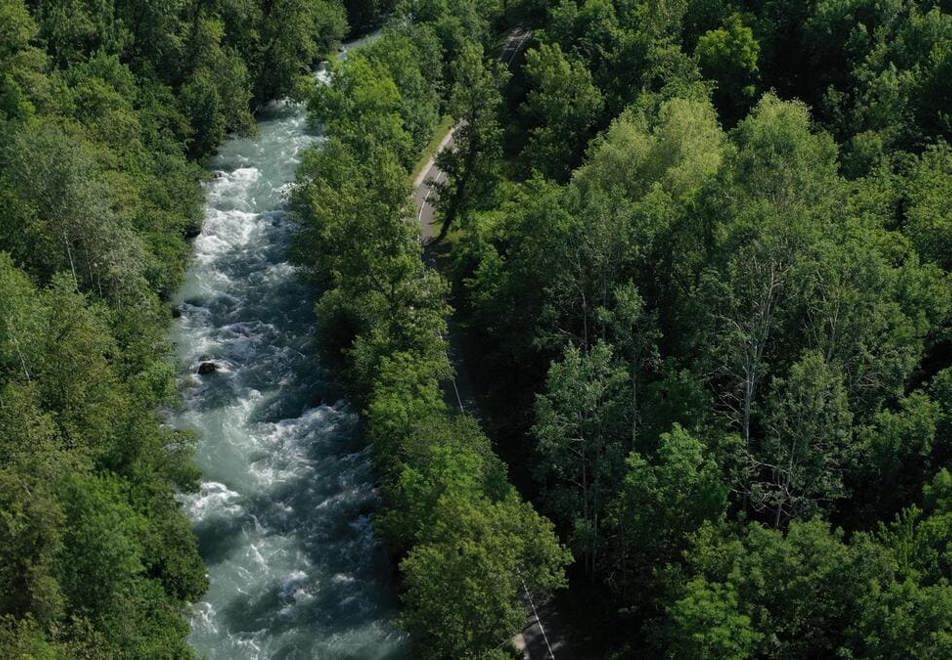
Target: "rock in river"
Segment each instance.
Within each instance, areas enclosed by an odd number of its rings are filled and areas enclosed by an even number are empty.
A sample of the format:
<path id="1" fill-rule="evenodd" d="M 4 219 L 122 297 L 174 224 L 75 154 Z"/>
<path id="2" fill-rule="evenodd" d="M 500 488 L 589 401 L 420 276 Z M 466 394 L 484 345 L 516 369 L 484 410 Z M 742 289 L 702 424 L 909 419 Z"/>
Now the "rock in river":
<path id="1" fill-rule="evenodd" d="M 217 372 L 219 368 L 217 364 L 209 361 L 210 362 L 203 362 L 199 365 L 198 370 L 199 375 L 208 375 L 213 374 Z"/>

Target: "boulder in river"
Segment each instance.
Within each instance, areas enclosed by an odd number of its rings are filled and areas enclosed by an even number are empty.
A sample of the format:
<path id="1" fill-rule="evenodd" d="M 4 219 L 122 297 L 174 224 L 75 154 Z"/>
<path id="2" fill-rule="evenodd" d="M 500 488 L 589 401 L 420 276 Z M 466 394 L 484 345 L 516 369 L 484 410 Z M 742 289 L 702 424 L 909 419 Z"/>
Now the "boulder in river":
<path id="1" fill-rule="evenodd" d="M 219 368 L 215 362 L 207 361 L 200 364 L 198 368 L 198 373 L 201 375 L 208 375 L 213 374 L 217 372 Z"/>
<path id="2" fill-rule="evenodd" d="M 200 223 L 194 223 L 189 225 L 184 229 L 183 234 L 185 239 L 190 240 L 194 239 L 200 235 L 202 230 L 202 227 Z"/>

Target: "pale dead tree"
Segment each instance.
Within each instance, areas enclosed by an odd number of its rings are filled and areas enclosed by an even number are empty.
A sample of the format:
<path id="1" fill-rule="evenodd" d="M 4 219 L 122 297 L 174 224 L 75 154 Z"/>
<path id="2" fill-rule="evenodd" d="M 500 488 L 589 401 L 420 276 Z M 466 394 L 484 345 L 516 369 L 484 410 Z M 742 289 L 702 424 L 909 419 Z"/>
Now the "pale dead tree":
<path id="1" fill-rule="evenodd" d="M 730 264 L 724 280 L 713 282 L 708 277 L 706 302 L 715 328 L 715 377 L 725 379 L 727 383 L 720 393 L 720 398 L 731 419 L 739 429 L 746 446 L 750 446 L 753 409 L 762 381 L 768 371 L 765 359 L 784 300 L 784 287 L 791 268 L 791 261 L 783 250 L 777 250 L 756 241 L 748 248 L 740 251 Z"/>
<path id="2" fill-rule="evenodd" d="M 26 359 L 17 335 L 17 331 L 12 319 L 8 317 L 7 324 L 8 333 L 11 339 L 17 354 L 23 372 L 27 382 L 32 384 L 32 379 L 27 364 Z"/>

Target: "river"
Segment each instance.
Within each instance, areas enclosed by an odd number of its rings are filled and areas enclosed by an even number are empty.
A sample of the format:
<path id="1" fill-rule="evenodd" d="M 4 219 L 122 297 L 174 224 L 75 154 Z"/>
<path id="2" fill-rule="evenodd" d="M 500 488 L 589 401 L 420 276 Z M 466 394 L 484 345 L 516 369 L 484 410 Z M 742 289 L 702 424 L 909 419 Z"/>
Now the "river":
<path id="1" fill-rule="evenodd" d="M 175 424 L 199 432 L 197 460 L 204 476 L 199 493 L 181 497 L 194 525 L 211 580 L 204 602 L 195 604 L 190 641 L 200 656 L 212 659 L 277 658 L 404 658 L 406 639 L 395 627 L 396 604 L 389 563 L 372 530 L 372 514 L 377 505 L 370 461 L 354 409 L 316 358 L 313 305 L 316 294 L 287 258 L 295 229 L 286 212 L 287 197 L 302 150 L 321 139 L 308 130 L 304 107 L 286 102 L 273 103 L 262 115 L 257 136 L 228 140 L 210 164 L 216 178 L 206 185 L 206 216 L 187 276 L 176 301 L 183 312 L 173 331 L 185 387 L 185 402 Z M 216 364 L 217 372 L 198 375 L 198 368 L 207 361 Z"/>

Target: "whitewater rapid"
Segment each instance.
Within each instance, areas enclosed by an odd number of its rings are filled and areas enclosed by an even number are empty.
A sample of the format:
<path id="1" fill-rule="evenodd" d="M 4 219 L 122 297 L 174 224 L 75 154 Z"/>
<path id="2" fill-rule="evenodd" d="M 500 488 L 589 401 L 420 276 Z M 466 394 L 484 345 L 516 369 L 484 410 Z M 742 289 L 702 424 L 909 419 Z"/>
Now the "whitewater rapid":
<path id="1" fill-rule="evenodd" d="M 308 129 L 304 107 L 283 101 L 265 111 L 256 136 L 229 140 L 210 165 L 216 177 L 206 184 L 206 215 L 202 232 L 195 240 L 193 261 L 176 302 L 182 312 L 174 331 L 186 399 L 175 423 L 199 432 L 197 459 L 204 475 L 199 493 L 182 497 L 209 568 L 210 588 L 204 599 L 193 608 L 191 643 L 200 656 L 214 659 L 315 658 L 404 658 L 406 641 L 393 624 L 396 606 L 389 564 L 373 532 L 372 516 L 377 504 L 368 452 L 353 409 L 315 358 L 313 305 L 316 295 L 287 257 L 295 228 L 286 211 L 288 194 L 302 150 L 321 140 Z M 217 372 L 199 376 L 199 366 L 211 361 Z"/>

